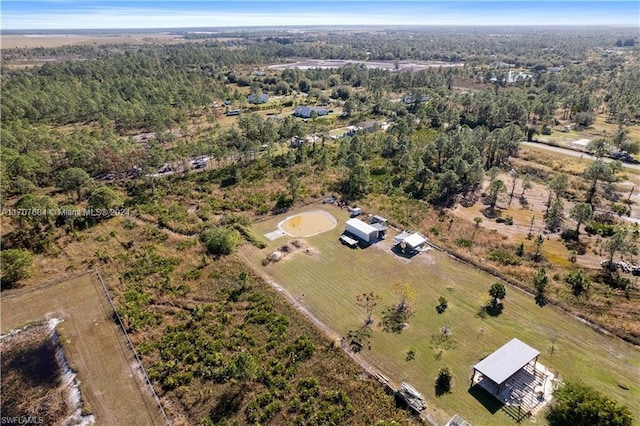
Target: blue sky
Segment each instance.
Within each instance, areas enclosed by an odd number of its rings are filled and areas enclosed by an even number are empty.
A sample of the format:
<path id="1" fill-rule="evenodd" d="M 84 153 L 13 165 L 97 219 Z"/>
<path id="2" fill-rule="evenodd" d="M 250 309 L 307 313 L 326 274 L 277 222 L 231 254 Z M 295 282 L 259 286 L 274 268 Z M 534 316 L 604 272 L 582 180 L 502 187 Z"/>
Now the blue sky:
<path id="1" fill-rule="evenodd" d="M 270 1 L 217 0 L 183 1 L 176 0 L 130 1 L 2 0 L 1 21 L 2 29 L 80 29 L 213 27 L 236 26 L 321 25 L 568 25 L 607 25 L 640 26 L 640 1 L 539 0 L 519 1 L 452 0 L 376 1 L 301 0 L 289 1 Z"/>

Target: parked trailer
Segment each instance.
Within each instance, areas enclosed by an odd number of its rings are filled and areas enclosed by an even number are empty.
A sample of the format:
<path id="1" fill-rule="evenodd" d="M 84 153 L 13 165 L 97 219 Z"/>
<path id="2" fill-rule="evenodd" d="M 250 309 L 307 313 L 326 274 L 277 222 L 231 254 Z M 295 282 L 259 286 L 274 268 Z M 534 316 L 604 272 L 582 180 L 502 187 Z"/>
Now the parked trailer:
<path id="1" fill-rule="evenodd" d="M 362 215 L 362 209 L 358 207 L 348 207 L 348 209 L 352 218 L 360 215 L 361 213 Z"/>

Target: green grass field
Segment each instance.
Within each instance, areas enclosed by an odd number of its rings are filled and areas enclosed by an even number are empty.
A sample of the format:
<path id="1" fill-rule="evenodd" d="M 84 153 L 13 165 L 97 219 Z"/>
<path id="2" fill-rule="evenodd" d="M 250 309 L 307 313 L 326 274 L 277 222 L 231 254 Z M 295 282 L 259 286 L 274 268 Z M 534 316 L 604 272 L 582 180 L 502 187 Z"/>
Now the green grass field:
<path id="1" fill-rule="evenodd" d="M 399 258 L 388 249 L 391 236 L 380 246 L 351 250 L 338 242 L 347 213 L 333 206 L 322 206 L 339 220 L 339 225 L 333 230 L 305 240 L 320 252 L 312 256 L 296 253 L 276 264 L 260 266 L 261 259 L 292 238 L 284 237 L 272 242 L 263 251 L 245 245 L 240 254 L 283 286 L 318 318 L 337 333 L 344 335 L 363 324 L 365 313 L 355 302 L 356 295 L 372 291 L 382 298 L 375 310 L 371 349 L 361 351 L 364 357 L 395 381 L 408 381 L 427 397 L 428 412 L 440 423 L 444 423 L 456 412 L 475 425 L 515 424 L 514 420 L 501 410 L 496 411 L 484 406 L 468 389 L 473 365 L 515 336 L 541 352 L 539 362 L 553 370 L 558 370 L 561 377 L 581 379 L 631 408 L 635 418 L 640 420 L 640 408 L 637 403 L 640 398 L 640 351 L 624 342 L 602 335 L 567 315 L 548 306 L 540 309 L 532 298 L 509 286 L 504 311 L 500 316 L 483 319 L 477 316 L 480 307 L 488 298 L 487 292 L 494 278 L 436 251 L 421 254 L 410 260 Z M 415 313 L 406 329 L 400 335 L 384 333 L 378 325 L 382 307 L 398 302 L 390 288 L 397 281 L 411 283 L 416 292 Z M 454 384 L 452 393 L 436 398 L 433 382 L 438 370 L 446 364 L 453 370 Z M 444 324 L 451 328 L 456 345 L 438 357 L 435 349 L 431 347 L 431 336 L 437 334 Z M 272 231 L 283 217 L 279 216 L 254 225 L 254 231 L 259 235 Z M 441 295 L 447 298 L 449 307 L 443 315 L 437 314 L 435 308 Z M 406 362 L 406 353 L 413 348 L 416 358 Z M 620 389 L 618 382 L 630 386 L 630 390 Z M 537 422 L 546 423 L 539 413 Z M 314 210 L 319 206 L 308 206 L 306 210 Z M 488 405 L 495 405 L 491 399 L 486 399 Z M 300 213 L 300 209 L 287 214 Z"/>

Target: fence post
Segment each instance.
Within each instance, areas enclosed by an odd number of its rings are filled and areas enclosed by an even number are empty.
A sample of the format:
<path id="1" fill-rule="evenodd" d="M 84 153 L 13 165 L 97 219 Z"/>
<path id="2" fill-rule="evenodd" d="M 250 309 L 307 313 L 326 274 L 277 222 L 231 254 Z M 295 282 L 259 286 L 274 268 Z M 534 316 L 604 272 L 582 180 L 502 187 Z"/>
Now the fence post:
<path id="1" fill-rule="evenodd" d="M 98 269 L 96 268 L 95 270 L 107 298 L 116 316 L 118 323 L 124 334 L 127 344 L 133 352 L 136 361 L 145 378 L 146 382 L 150 389 L 157 405 L 164 419 L 166 426 L 170 426 L 171 424 L 165 412 L 145 369 L 127 333 L 122 320 L 110 295 Z"/>

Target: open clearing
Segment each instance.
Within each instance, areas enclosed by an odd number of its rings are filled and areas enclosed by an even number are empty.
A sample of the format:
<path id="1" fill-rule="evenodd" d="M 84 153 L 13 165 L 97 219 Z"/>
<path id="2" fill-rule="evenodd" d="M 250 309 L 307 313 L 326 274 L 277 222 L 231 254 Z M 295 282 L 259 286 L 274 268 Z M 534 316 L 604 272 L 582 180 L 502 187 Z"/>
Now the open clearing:
<path id="1" fill-rule="evenodd" d="M 60 282 L 4 292 L 0 298 L 2 334 L 25 325 L 51 318 L 58 318 L 64 321 L 57 326 L 68 363 L 78 374 L 85 411 L 94 414 L 98 425 L 159 425 L 164 424 L 160 413 L 134 369 L 131 352 L 126 347 L 124 335 L 111 319 L 111 314 L 107 299 L 95 274 L 91 273 Z"/>
<path id="2" fill-rule="evenodd" d="M 464 63 L 458 62 L 428 61 L 416 61 L 412 62 L 400 61 L 397 67 L 394 61 L 372 61 L 350 60 L 324 60 L 303 58 L 289 63 L 269 65 L 267 69 L 277 70 L 281 71 L 287 69 L 296 68 L 303 70 L 318 68 L 324 69 L 339 68 L 348 64 L 361 64 L 368 68 L 404 71 L 418 71 L 430 68 L 446 67 L 459 67 L 464 66 Z"/>
<path id="3" fill-rule="evenodd" d="M 57 47 L 69 45 L 88 44 L 93 44 L 97 45 L 106 44 L 117 44 L 128 43 L 132 44 L 180 41 L 184 41 L 182 36 L 168 34 L 151 33 L 147 34 L 98 35 L 88 34 L 20 34 L 2 35 L 0 39 L 1 49 L 22 48 L 49 47 Z"/>
<path id="4" fill-rule="evenodd" d="M 515 336 L 541 352 L 539 362 L 560 374 L 560 378 L 579 378 L 629 407 L 636 418 L 640 417 L 640 408 L 637 403 L 640 398 L 640 350 L 617 339 L 600 334 L 573 318 L 549 306 L 541 308 L 534 304 L 534 298 L 508 286 L 503 313 L 497 317 L 480 318 L 476 314 L 488 298 L 487 292 L 494 278 L 435 250 L 421 254 L 409 260 L 397 257 L 389 249 L 393 233 L 383 242 L 364 249 L 352 250 L 340 244 L 338 238 L 348 217 L 347 212 L 334 206 L 322 207 L 338 219 L 338 225 L 332 230 L 306 239 L 319 251 L 316 256 L 296 256 L 287 261 L 261 266 L 261 260 L 285 241 L 272 241 L 262 250 L 248 245 L 242 246 L 241 255 L 267 276 L 282 286 L 314 316 L 340 336 L 362 326 L 366 313 L 354 303 L 358 294 L 373 292 L 382 298 L 374 311 L 370 351 L 365 347 L 361 355 L 395 382 L 408 381 L 426 396 L 430 416 L 443 425 L 456 412 L 475 425 L 514 424 L 514 420 L 505 413 L 495 399 L 482 392 L 468 389 L 473 365 Z M 395 282 L 409 282 L 416 290 L 415 313 L 408 326 L 400 335 L 383 333 L 378 325 L 383 307 L 398 302 L 390 289 Z M 451 367 L 454 379 L 453 393 L 436 398 L 433 383 L 438 371 L 444 364 Z M 451 329 L 456 348 L 444 349 L 441 354 L 432 339 L 444 325 Z M 261 235 L 274 230 L 281 216 L 254 225 L 255 232 Z M 434 309 L 441 295 L 448 299 L 448 308 L 442 316 Z M 319 206 L 309 206 L 289 213 L 317 210 Z M 415 350 L 415 359 L 406 362 L 408 350 Z M 627 385 L 631 390 L 621 389 L 618 384 Z"/>

